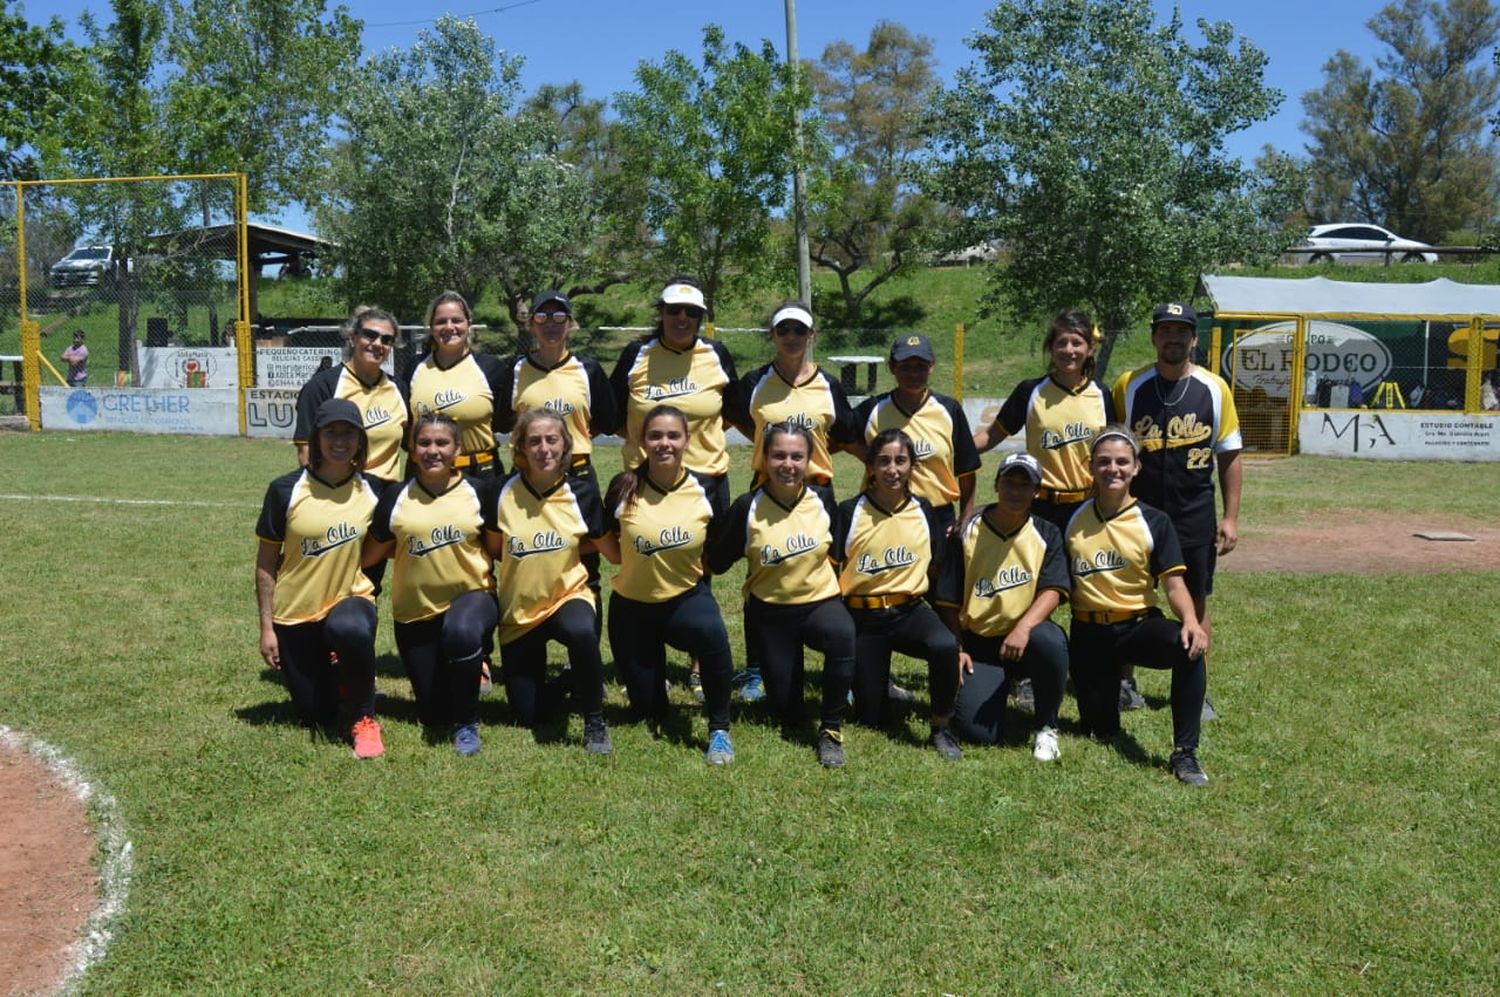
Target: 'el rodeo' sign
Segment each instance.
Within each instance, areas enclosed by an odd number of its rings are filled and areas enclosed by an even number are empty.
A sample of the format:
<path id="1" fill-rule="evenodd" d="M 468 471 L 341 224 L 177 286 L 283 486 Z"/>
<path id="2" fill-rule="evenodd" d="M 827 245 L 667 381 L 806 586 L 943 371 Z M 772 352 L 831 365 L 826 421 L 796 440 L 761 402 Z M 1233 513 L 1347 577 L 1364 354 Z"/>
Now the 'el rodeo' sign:
<path id="1" fill-rule="evenodd" d="M 1391 354 L 1386 345 L 1373 335 L 1358 328 L 1328 321 L 1310 321 L 1308 325 L 1305 373 L 1315 379 L 1325 378 L 1342 382 L 1352 378 L 1368 388 L 1385 379 L 1392 366 Z M 1224 351 L 1224 370 L 1231 372 L 1236 389 L 1262 388 L 1269 397 L 1286 398 L 1291 396 L 1294 322 L 1286 321 L 1261 327 L 1237 339 Z"/>

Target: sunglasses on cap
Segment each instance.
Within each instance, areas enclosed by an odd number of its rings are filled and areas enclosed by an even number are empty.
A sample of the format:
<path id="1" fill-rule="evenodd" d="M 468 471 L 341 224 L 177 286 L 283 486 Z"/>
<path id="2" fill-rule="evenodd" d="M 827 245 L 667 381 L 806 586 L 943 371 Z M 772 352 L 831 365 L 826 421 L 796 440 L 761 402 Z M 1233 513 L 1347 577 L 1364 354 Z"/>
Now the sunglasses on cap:
<path id="1" fill-rule="evenodd" d="M 370 344 L 378 343 L 387 347 L 393 346 L 396 338 L 395 334 L 389 333 L 383 333 L 370 328 L 362 327 L 356 330 L 357 335 Z"/>
<path id="2" fill-rule="evenodd" d="M 680 304 L 663 305 L 663 310 L 665 314 L 676 316 L 685 314 L 693 318 L 701 318 L 704 314 L 704 310 L 696 306 Z"/>
<path id="3" fill-rule="evenodd" d="M 776 325 L 773 330 L 774 334 L 781 336 L 805 336 L 809 334 L 811 330 L 799 322 L 792 320 L 786 320 Z"/>
<path id="4" fill-rule="evenodd" d="M 543 322 L 563 323 L 567 322 L 570 317 L 568 312 L 561 310 L 556 310 L 552 311 L 539 311 L 533 314 L 533 319 Z"/>

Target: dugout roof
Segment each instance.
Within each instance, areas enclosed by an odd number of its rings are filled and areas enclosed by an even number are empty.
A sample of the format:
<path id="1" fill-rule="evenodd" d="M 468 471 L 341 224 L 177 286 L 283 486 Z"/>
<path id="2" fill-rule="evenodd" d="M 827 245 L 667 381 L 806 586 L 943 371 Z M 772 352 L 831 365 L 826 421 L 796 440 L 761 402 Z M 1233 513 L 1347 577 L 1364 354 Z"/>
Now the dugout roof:
<path id="1" fill-rule="evenodd" d="M 1209 298 L 1215 315 L 1232 316 L 1300 316 L 1378 320 L 1403 320 L 1416 319 L 1466 321 L 1473 316 L 1500 316 L 1500 286 L 1457 283 L 1445 278 L 1422 283 L 1372 283 L 1329 280 L 1323 277 L 1299 278 L 1242 277 L 1202 274 L 1198 291 Z"/>
<path id="2" fill-rule="evenodd" d="M 297 256 L 317 256 L 335 244 L 309 234 L 281 227 L 249 222 L 246 227 L 250 261 L 253 268 L 285 262 Z M 221 258 L 233 260 L 237 254 L 235 226 L 230 224 L 194 228 L 152 236 L 148 241 L 159 246 L 189 247 L 213 253 Z"/>

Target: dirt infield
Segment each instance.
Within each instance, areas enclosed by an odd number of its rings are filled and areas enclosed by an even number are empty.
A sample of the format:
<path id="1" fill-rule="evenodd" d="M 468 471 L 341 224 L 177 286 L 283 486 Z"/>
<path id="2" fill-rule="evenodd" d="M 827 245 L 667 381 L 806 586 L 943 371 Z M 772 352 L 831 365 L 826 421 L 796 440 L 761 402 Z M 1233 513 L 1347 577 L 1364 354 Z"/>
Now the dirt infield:
<path id="1" fill-rule="evenodd" d="M 91 861 L 96 846 L 83 801 L 43 763 L 15 746 L 0 741 L 0 988 L 6 994 L 50 994 L 66 977 L 89 918 L 98 905 L 98 877 Z"/>
<path id="2" fill-rule="evenodd" d="M 1222 572 L 1287 572 L 1303 574 L 1417 574 L 1500 569 L 1500 530 L 1492 523 L 1457 516 L 1429 517 L 1351 510 L 1328 514 L 1296 524 L 1265 527 L 1242 524 L 1240 545 L 1232 554 L 1219 560 L 1217 569 Z M 1434 531 L 1457 532 L 1473 537 L 1474 541 L 1429 541 L 1415 535 Z"/>

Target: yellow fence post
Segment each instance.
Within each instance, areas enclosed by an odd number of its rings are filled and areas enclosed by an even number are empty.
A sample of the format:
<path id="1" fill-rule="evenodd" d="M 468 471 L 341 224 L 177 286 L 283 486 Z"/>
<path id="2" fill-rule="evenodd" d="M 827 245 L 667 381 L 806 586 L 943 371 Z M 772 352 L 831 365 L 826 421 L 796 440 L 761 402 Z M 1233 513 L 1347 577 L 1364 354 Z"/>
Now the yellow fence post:
<path id="1" fill-rule="evenodd" d="M 23 319 L 20 324 L 22 363 L 22 374 L 26 404 L 26 415 L 32 430 L 37 431 L 41 429 L 40 409 L 40 365 L 38 361 L 40 353 L 40 325 L 36 322 Z"/>
<path id="2" fill-rule="evenodd" d="M 964 351 L 966 331 L 964 323 L 957 323 L 954 329 L 954 397 L 962 403 L 964 393 L 963 369 L 964 365 Z"/>
<path id="3" fill-rule="evenodd" d="M 235 210 L 238 306 L 239 317 L 235 324 L 235 343 L 239 390 L 238 425 L 240 436 L 248 435 L 247 412 L 247 397 L 254 380 L 254 349 L 250 326 L 252 318 L 249 312 L 249 266 L 247 214 L 248 210 L 248 194 L 247 175 L 242 172 L 237 174 Z"/>
<path id="4" fill-rule="evenodd" d="M 1222 347 L 1222 330 L 1220 324 L 1216 323 L 1211 326 L 1209 364 L 1210 371 L 1222 377 L 1221 365 Z"/>
<path id="5" fill-rule="evenodd" d="M 1483 358 L 1483 319 L 1477 315 L 1470 319 L 1467 345 L 1464 411 L 1470 413 L 1481 411 L 1481 397 Z"/>

